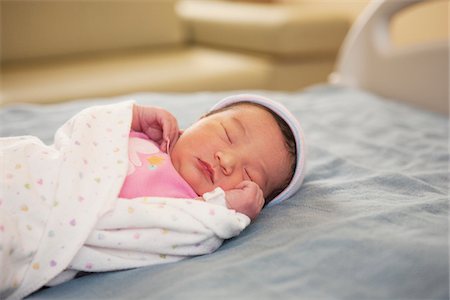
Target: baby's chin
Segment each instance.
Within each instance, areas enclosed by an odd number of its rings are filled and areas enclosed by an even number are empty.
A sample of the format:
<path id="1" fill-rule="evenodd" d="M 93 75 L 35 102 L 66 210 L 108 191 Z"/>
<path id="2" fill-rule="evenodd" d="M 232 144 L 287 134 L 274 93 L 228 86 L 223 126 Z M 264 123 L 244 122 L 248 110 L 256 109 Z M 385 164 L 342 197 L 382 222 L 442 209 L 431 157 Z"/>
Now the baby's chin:
<path id="1" fill-rule="evenodd" d="M 196 187 L 191 185 L 191 186 L 196 194 L 199 196 L 201 196 L 205 193 L 212 191 L 215 188 L 211 188 L 207 189 L 203 187 Z"/>
<path id="2" fill-rule="evenodd" d="M 198 196 L 202 196 L 205 193 L 213 191 L 215 188 L 215 186 L 210 184 L 199 184 L 191 183 L 188 181 L 189 184 L 194 191 Z"/>
<path id="3" fill-rule="evenodd" d="M 183 176 L 182 176 L 187 183 L 198 196 L 202 196 L 206 191 L 205 192 L 205 187 L 201 184 L 200 184 L 195 180 L 194 180 L 191 178 L 186 178 Z M 181 175 L 183 175 L 182 173 Z"/>
<path id="4" fill-rule="evenodd" d="M 177 168 L 176 164 L 174 164 L 175 169 L 198 196 L 202 196 L 205 193 L 213 191 L 215 187 L 212 183 L 207 181 L 203 174 L 194 167 L 188 168 L 187 169 L 185 164 L 183 168 Z"/>

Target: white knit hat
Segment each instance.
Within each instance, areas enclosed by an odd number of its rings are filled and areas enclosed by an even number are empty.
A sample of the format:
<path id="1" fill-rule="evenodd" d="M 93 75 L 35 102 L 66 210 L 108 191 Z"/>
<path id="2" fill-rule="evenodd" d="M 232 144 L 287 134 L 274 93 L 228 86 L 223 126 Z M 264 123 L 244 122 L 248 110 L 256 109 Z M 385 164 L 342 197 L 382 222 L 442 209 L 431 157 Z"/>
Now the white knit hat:
<path id="1" fill-rule="evenodd" d="M 279 203 L 287 199 L 300 189 L 304 176 L 305 154 L 305 145 L 303 132 L 298 121 L 290 111 L 280 103 L 270 99 L 261 96 L 249 94 L 239 94 L 241 95 L 230 96 L 223 99 L 213 106 L 210 111 L 217 110 L 236 103 L 243 102 L 249 102 L 261 105 L 271 110 L 283 119 L 289 126 L 295 139 L 296 151 L 296 165 L 293 177 L 287 187 L 272 200 L 266 207 L 269 207 Z"/>

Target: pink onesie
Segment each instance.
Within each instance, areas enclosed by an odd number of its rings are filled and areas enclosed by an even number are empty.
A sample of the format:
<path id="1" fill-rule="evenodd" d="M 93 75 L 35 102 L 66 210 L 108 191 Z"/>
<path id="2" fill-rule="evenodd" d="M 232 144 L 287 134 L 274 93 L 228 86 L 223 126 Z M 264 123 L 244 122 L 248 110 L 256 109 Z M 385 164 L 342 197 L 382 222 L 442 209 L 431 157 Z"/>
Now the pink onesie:
<path id="1" fill-rule="evenodd" d="M 132 198 L 148 196 L 154 196 L 178 198 L 193 198 L 198 197 L 196 193 L 174 168 L 169 155 L 161 151 L 156 143 L 150 140 L 145 134 L 131 131 L 130 133 L 128 154 L 129 158 L 129 162 L 128 173 L 118 197 L 125 198 Z"/>

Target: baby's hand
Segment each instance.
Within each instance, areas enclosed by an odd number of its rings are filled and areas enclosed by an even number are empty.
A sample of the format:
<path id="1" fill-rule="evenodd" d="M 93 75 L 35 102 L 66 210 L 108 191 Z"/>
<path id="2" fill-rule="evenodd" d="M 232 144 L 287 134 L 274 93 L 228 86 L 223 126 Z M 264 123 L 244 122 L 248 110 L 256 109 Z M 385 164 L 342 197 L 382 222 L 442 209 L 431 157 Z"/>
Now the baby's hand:
<path id="1" fill-rule="evenodd" d="M 264 204 L 264 200 L 263 193 L 259 186 L 255 183 L 251 181 L 243 181 L 235 187 L 236 188 L 231 190 L 225 191 L 225 196 L 228 208 L 233 209 L 248 216 L 252 221 L 256 218 L 260 212 Z"/>
<path id="2" fill-rule="evenodd" d="M 159 107 L 147 106 L 142 106 L 135 104 L 133 107 L 133 116 L 131 129 L 135 131 L 142 132 L 148 136 L 153 141 L 159 144 L 161 151 L 170 152 L 175 144 L 179 136 L 179 129 L 177 121 L 171 113 Z"/>

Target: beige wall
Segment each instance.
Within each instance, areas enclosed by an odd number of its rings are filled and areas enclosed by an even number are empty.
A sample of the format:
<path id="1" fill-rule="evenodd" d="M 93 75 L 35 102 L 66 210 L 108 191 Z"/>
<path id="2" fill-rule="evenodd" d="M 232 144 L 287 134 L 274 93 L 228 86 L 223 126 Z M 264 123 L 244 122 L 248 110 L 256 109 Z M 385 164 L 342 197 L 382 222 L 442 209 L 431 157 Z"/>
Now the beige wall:
<path id="1" fill-rule="evenodd" d="M 392 37 L 394 45 L 403 46 L 425 42 L 430 42 L 438 40 L 448 40 L 449 34 L 449 12 L 450 0 L 436 0 L 434 1 L 428 1 L 412 6 L 406 10 L 395 16 L 391 25 Z M 305 5 L 326 6 L 335 11 L 337 10 L 347 13 L 351 18 L 355 19 L 364 8 L 371 0 L 250 0 L 253 2 L 263 1 L 261 2 L 268 2 L 301 3 Z M 393 0 L 396 1 L 408 1 L 406 0 Z M 242 0 L 232 0 L 235 1 L 244 1 Z"/>
<path id="2" fill-rule="evenodd" d="M 182 25 L 174 10 L 174 0 L 129 1 L 123 0 L 105 1 L 55 0 L 57 1 L 0 0 L 0 53 L 2 62 L 16 61 L 18 60 L 81 54 L 104 51 L 178 44 L 184 40 Z"/>
<path id="3" fill-rule="evenodd" d="M 410 7 L 406 10 L 394 17 L 391 28 L 392 32 L 392 38 L 395 45 L 400 46 L 404 46 L 417 43 L 437 41 L 438 40 L 448 40 L 449 32 L 449 0 L 441 0 L 439 1 L 430 1 L 416 5 Z"/>
<path id="4" fill-rule="evenodd" d="M 229 0 L 239 2 L 239 1 L 254 2 L 284 3 L 288 4 L 291 3 L 300 4 L 309 6 L 326 7 L 333 11 L 338 11 L 346 13 L 354 19 L 367 4 L 370 0 Z M 404 1 L 400 0 L 398 1 Z"/>

